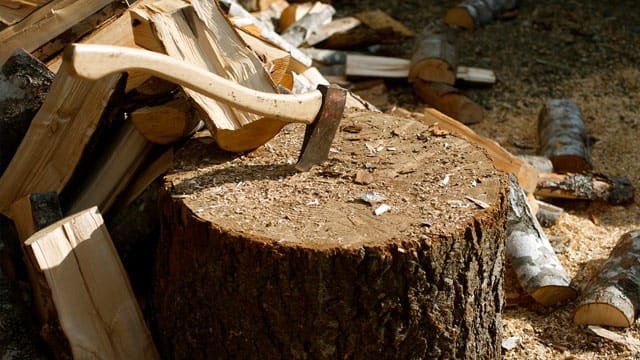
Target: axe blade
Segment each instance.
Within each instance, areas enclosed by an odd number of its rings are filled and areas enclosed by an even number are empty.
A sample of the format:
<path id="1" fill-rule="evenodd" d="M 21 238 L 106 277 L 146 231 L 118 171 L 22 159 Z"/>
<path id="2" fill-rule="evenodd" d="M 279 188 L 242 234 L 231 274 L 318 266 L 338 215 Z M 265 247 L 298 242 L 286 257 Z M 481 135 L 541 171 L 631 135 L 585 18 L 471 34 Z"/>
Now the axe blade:
<path id="1" fill-rule="evenodd" d="M 313 166 L 321 163 L 327 160 L 330 149 L 332 143 L 343 115 L 345 106 L 347 93 L 345 89 L 334 85 L 319 85 L 318 89 L 322 94 L 323 102 L 316 118 L 311 124 L 307 125 L 303 143 L 299 158 L 295 167 L 299 171 L 307 171 Z"/>

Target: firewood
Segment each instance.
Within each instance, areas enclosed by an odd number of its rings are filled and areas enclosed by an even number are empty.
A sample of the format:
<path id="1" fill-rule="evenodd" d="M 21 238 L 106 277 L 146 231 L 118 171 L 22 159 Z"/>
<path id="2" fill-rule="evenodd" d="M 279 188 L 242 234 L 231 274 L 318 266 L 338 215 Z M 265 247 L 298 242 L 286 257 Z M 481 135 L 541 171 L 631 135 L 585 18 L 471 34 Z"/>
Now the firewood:
<path id="1" fill-rule="evenodd" d="M 458 135 L 475 144 L 485 149 L 497 168 L 506 173 L 511 173 L 515 174 L 521 187 L 531 194 L 536 187 L 538 175 L 537 170 L 525 162 L 510 153 L 493 140 L 476 134 L 473 130 L 456 120 L 451 118 L 437 110 L 429 108 L 425 110 L 424 117 L 420 121 Z"/>
<path id="2" fill-rule="evenodd" d="M 453 29 L 439 21 L 426 25 L 416 40 L 411 60 L 410 69 L 408 78 L 410 82 L 420 79 L 424 81 L 444 83 L 451 85 L 455 83 L 456 77 L 457 57 L 455 45 L 455 33 Z"/>
<path id="3" fill-rule="evenodd" d="M 114 0 L 89 0 L 85 1 L 67 0 L 54 0 L 41 7 L 17 23 L 1 31 L 0 32 L 0 43 L 2 43 L 2 47 L 0 47 L 0 64 L 4 63 L 9 56 L 18 48 L 22 48 L 29 52 L 36 49 L 57 36 L 82 20 L 106 6 Z"/>
<path id="4" fill-rule="evenodd" d="M 114 1 L 109 4 L 97 12 L 85 18 L 62 33 L 31 52 L 32 55 L 45 63 L 51 60 L 61 52 L 67 44 L 77 42 L 103 24 L 122 15 L 127 10 L 128 6 L 125 1 Z"/>
<path id="5" fill-rule="evenodd" d="M 517 157 L 524 161 L 536 168 L 539 172 L 544 173 L 553 173 L 554 169 L 553 168 L 553 164 L 550 159 L 546 157 L 537 155 L 527 155 L 521 154 Z"/>
<path id="6" fill-rule="evenodd" d="M 48 289 L 56 318 L 68 342 L 68 347 L 73 358 L 86 358 L 93 357 L 97 354 L 105 358 L 158 359 L 158 354 L 117 253 L 98 209 L 94 207 L 65 218 L 39 231 L 25 241 L 25 251 Z"/>
<path id="7" fill-rule="evenodd" d="M 156 33 L 163 44 L 168 55 L 208 70 L 254 90 L 275 93 L 274 85 L 255 53 L 248 49 L 233 27 L 229 23 L 216 5 L 205 1 L 193 1 L 191 6 L 182 8 L 170 14 L 159 13 L 150 17 Z M 245 151 L 254 149 L 275 135 L 284 126 L 286 122 L 271 119 L 264 121 L 260 116 L 233 108 L 190 89 L 182 88 L 188 97 L 194 102 L 206 125 L 212 132 L 221 148 L 231 151 Z"/>
<path id="8" fill-rule="evenodd" d="M 271 23 L 265 23 L 253 16 L 242 7 L 232 1 L 220 1 L 221 4 L 226 4 L 228 7 L 227 15 L 235 28 L 241 29 L 241 28 L 278 46 L 282 49 L 290 53 L 291 57 L 305 66 L 311 66 L 311 59 L 294 46 L 280 36 L 273 28 Z"/>
<path id="9" fill-rule="evenodd" d="M 301 47 L 307 40 L 321 25 L 329 23 L 335 13 L 335 9 L 330 5 L 319 2 L 315 2 L 306 14 L 298 20 L 288 26 L 281 34 L 282 38 L 297 47 Z"/>
<path id="10" fill-rule="evenodd" d="M 581 200 L 594 200 L 607 202 L 615 205 L 628 203 L 634 201 L 634 189 L 632 183 L 627 177 L 609 176 L 597 174 L 571 174 L 539 173 L 538 183 L 534 195 L 545 198 L 555 198 Z"/>
<path id="11" fill-rule="evenodd" d="M 149 141 L 156 144 L 169 144 L 179 140 L 192 133 L 200 123 L 200 119 L 195 116 L 190 105 L 185 98 L 178 97 L 162 105 L 141 107 L 133 111 L 129 114 L 131 121 L 137 131 Z"/>
<path id="12" fill-rule="evenodd" d="M 43 64 L 20 48 L 0 67 L 0 177 L 9 164 L 28 128 L 32 119 L 44 101 L 54 77 L 53 73 Z"/>
<path id="13" fill-rule="evenodd" d="M 110 146 L 102 152 L 102 156 L 96 161 L 94 166 L 85 180 L 77 189 L 73 189 L 73 194 L 69 195 L 69 213 L 74 213 L 93 206 L 98 206 L 102 212 L 107 213 L 119 195 L 124 189 L 145 157 L 151 149 L 152 144 L 137 130 L 131 122 L 127 120 L 112 140 Z"/>
<path id="14" fill-rule="evenodd" d="M 121 77 L 120 74 L 108 76 L 96 81 L 81 80 L 71 76 L 63 65 L 53 82 L 44 103 L 32 121 L 26 134 L 5 172 L 0 179 L 0 211 L 6 215 L 9 207 L 15 200 L 34 192 L 61 191 L 71 177 L 75 168 L 92 133 L 100 119 L 106 104 Z"/>
<path id="15" fill-rule="evenodd" d="M 473 30 L 485 25 L 493 21 L 505 12 L 515 8 L 517 4 L 517 0 L 464 0 L 456 6 L 448 9 L 444 17 L 444 21 L 451 25 L 458 26 L 467 30 Z"/>
<path id="16" fill-rule="evenodd" d="M 335 34 L 342 33 L 347 33 L 363 23 L 355 17 L 345 17 L 343 18 L 336 19 L 327 24 L 320 25 L 315 32 L 308 37 L 305 42 L 307 46 L 313 46 L 329 38 Z"/>
<path id="17" fill-rule="evenodd" d="M 638 293 L 640 274 L 640 230 L 633 230 L 622 235 L 612 250 L 608 258 L 604 263 L 599 273 L 586 285 L 579 304 L 575 311 L 573 320 L 576 324 L 581 325 L 589 324 L 594 325 L 602 325 L 620 327 L 629 327 L 635 322 L 640 306 Z"/>
<path id="18" fill-rule="evenodd" d="M 93 32 L 81 40 L 80 43 L 99 44 L 106 44 L 138 48 L 140 47 L 136 43 L 135 38 L 136 28 L 144 24 L 133 22 L 131 11 L 126 11 L 119 17 L 102 25 Z M 148 73 L 132 71 L 127 74 L 127 83 L 126 90 L 127 92 L 141 85 L 151 77 Z M 56 72 L 60 69 L 62 62 L 62 57 L 58 56 L 46 64 L 52 72 Z M 133 9 L 146 5 L 154 0 L 137 0 L 132 7 Z"/>
<path id="19" fill-rule="evenodd" d="M 314 5 L 314 3 L 309 1 L 310 2 L 297 3 L 291 4 L 284 9 L 281 13 L 278 19 L 278 32 L 281 33 L 294 23 L 299 20 L 308 13 Z"/>
<path id="20" fill-rule="evenodd" d="M 527 198 L 514 175 L 510 175 L 509 207 L 507 212 L 506 239 L 506 253 L 517 275 L 519 281 L 524 290 L 528 293 L 538 302 L 544 305 L 554 305 L 574 299 L 577 295 L 577 291 L 572 287 L 570 279 L 556 255 L 541 227 L 527 202 Z"/>
<path id="21" fill-rule="evenodd" d="M 14 0 L 2 0 L 0 3 L 0 22 L 1 22 L 7 25 L 13 25 L 26 17 L 34 11 L 40 7 L 48 2 L 48 0 L 12 1 Z"/>
<path id="22" fill-rule="evenodd" d="M 548 227 L 556 224 L 561 215 L 565 212 L 563 209 L 559 207 L 549 203 L 539 200 L 535 200 L 538 205 L 538 209 L 536 213 L 536 217 L 541 226 Z"/>
<path id="23" fill-rule="evenodd" d="M 414 36 L 413 32 L 401 23 L 391 17 L 381 10 L 377 9 L 375 10 L 359 12 L 351 16 L 361 22 L 361 25 L 355 27 L 343 32 L 338 32 L 332 35 L 318 44 L 320 47 L 330 49 L 346 49 L 351 50 L 374 44 L 388 44 L 403 41 Z"/>
<path id="24" fill-rule="evenodd" d="M 579 108 L 574 102 L 564 99 L 553 99 L 547 101 L 540 111 L 538 118 L 538 130 L 539 148 L 538 154 L 549 158 L 554 166 L 554 172 L 561 173 L 567 172 L 578 173 L 587 171 L 591 169 L 588 134 Z"/>
<path id="25" fill-rule="evenodd" d="M 418 78 L 414 80 L 413 85 L 414 91 L 420 99 L 432 107 L 453 118 L 467 125 L 481 122 L 483 119 L 483 108 L 465 96 L 457 89 L 449 85 L 441 83 L 433 83 L 424 81 Z"/>

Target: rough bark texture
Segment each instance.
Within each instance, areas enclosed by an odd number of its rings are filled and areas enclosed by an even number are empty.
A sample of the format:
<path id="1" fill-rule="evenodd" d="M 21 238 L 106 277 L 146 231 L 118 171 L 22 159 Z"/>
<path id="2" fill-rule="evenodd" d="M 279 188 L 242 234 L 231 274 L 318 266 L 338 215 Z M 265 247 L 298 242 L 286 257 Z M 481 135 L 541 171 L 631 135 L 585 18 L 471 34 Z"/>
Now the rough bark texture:
<path id="1" fill-rule="evenodd" d="M 591 169 L 588 134 L 587 130 L 583 121 L 581 111 L 575 103 L 569 100 L 561 99 L 553 99 L 546 102 L 545 106 L 541 109 L 538 119 L 539 154 L 550 159 L 554 166 L 554 171 L 560 173 L 570 172 L 577 173 L 583 172 Z"/>
<path id="2" fill-rule="evenodd" d="M 624 327 L 631 326 L 635 321 L 640 302 L 640 230 L 634 230 L 622 235 L 598 274 L 586 287 L 580 303 L 574 315 L 574 323 L 581 324 L 602 325 Z"/>
<path id="3" fill-rule="evenodd" d="M 515 176 L 510 175 L 511 189 L 509 195 L 509 209 L 507 213 L 506 252 L 522 286 L 535 300 L 545 305 L 551 305 L 573 299 L 578 295 L 570 283 L 570 279 L 556 256 L 554 251 L 527 202 L 526 196 L 518 184 Z"/>
<path id="4" fill-rule="evenodd" d="M 44 101 L 54 77 L 53 73 L 43 64 L 20 48 L 6 61 L 0 70 L 0 176 L 4 172 L 29 127 L 32 119 Z"/>
<path id="5" fill-rule="evenodd" d="M 592 174 L 583 175 L 575 174 L 564 174 L 540 173 L 537 186 L 534 195 L 542 197 L 587 200 L 594 200 L 605 201 L 615 205 L 633 202 L 634 198 L 634 188 L 628 177 L 621 177 Z"/>
<path id="6" fill-rule="evenodd" d="M 418 207 L 406 214 L 389 198 L 393 210 L 376 217 L 360 201 L 344 200 L 337 205 L 331 200 L 348 188 L 347 196 L 366 188 L 340 175 L 342 166 L 360 167 L 345 160 L 358 150 L 369 164 L 386 155 L 393 157 L 408 148 L 417 150 L 416 156 L 455 156 L 455 165 L 468 169 L 493 168 L 488 158 L 476 148 L 455 137 L 437 138 L 430 135 L 423 143 L 414 136 L 428 127 L 414 121 L 394 119 L 390 116 L 361 114 L 358 122 L 343 121 L 343 129 L 334 142 L 335 150 L 328 162 L 305 173 L 294 173 L 292 165 L 273 164 L 262 158 L 284 153 L 274 139 L 258 157 L 233 157 L 193 139 L 176 157 L 177 168 L 167 176 L 160 197 L 163 225 L 156 264 L 157 271 L 154 294 L 157 333 L 164 357 L 182 359 L 231 358 L 451 358 L 500 358 L 504 226 L 507 186 L 502 174 L 494 173 L 475 188 L 458 173 L 438 182 L 413 182 L 418 193 L 393 193 L 393 198 L 412 207 L 431 198 L 431 206 L 449 209 L 420 224 Z M 434 173 L 431 160 L 409 167 L 405 158 L 386 188 L 394 188 L 414 174 Z M 400 138 L 396 149 L 368 156 L 363 139 L 373 142 L 382 133 Z M 470 201 L 467 208 L 460 192 L 480 191 L 490 205 L 486 210 Z M 284 143 L 299 145 L 303 131 L 281 135 Z M 381 181 L 385 160 L 371 173 L 374 184 Z M 261 227 L 257 223 L 265 222 L 266 210 L 281 216 Z M 465 207 L 465 217 L 448 218 L 462 209 L 449 207 L 450 203 Z M 333 237 L 332 232 L 342 224 L 342 239 Z M 435 165 L 448 172 L 449 161 Z M 444 192 L 441 198 L 433 197 L 432 191 Z M 269 186 L 257 188 L 259 182 L 270 182 Z M 308 202 L 308 190 L 317 198 Z M 323 197 L 327 183 L 334 184 Z M 217 194 L 228 199 L 218 203 Z M 393 224 L 388 221 L 403 221 L 406 225 Z M 442 140 L 450 145 L 445 151 Z M 368 230 L 375 236 L 363 236 Z"/>

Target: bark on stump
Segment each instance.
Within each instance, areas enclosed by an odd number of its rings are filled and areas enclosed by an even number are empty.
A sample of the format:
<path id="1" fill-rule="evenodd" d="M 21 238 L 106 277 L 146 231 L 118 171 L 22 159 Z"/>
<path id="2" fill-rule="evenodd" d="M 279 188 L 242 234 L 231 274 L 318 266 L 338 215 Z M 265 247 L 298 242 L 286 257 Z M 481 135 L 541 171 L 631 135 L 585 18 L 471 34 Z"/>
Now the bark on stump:
<path id="1" fill-rule="evenodd" d="M 346 113 L 327 162 L 301 174 L 293 169 L 305 128 L 291 124 L 256 154 L 234 155 L 217 150 L 210 137 L 193 139 L 176 154 L 175 168 L 167 176 L 159 198 L 162 215 L 162 232 L 155 266 L 154 309 L 157 333 L 163 357 L 185 359 L 226 358 L 501 358 L 504 236 L 508 186 L 505 174 L 497 171 L 483 151 L 461 139 L 418 122 L 376 113 Z M 375 216 L 382 203 L 390 206 L 391 210 Z"/>

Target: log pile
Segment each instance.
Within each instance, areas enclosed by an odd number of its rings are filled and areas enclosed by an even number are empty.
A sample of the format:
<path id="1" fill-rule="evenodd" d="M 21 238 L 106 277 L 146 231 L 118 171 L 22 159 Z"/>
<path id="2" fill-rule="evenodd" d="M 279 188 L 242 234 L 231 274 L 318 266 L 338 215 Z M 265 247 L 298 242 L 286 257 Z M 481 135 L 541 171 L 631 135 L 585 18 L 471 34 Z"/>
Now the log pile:
<path id="1" fill-rule="evenodd" d="M 515 6 L 515 2 L 467 1 L 446 14 L 443 22 L 428 24 L 418 36 L 379 9 L 334 20 L 335 8 L 322 2 L 288 4 L 285 0 L 264 1 L 248 12 L 249 2 L 190 0 L 87 1 L 56 0 L 48 2 L 0 2 L 0 43 L 0 214 L 9 219 L 0 226 L 10 257 L 3 257 L 2 270 L 31 286 L 40 333 L 58 358 L 78 358 L 96 354 L 109 358 L 175 358 L 246 357 L 261 351 L 268 357 L 304 357 L 312 353 L 332 357 L 385 355 L 407 357 L 497 357 L 500 353 L 503 276 L 506 259 L 527 296 L 546 306 L 570 302 L 578 295 L 541 228 L 555 223 L 563 210 L 550 203 L 557 198 L 625 204 L 634 198 L 629 179 L 591 173 L 588 134 L 577 105 L 563 99 L 547 102 L 539 115 L 540 158 L 553 165 L 540 170 L 464 125 L 481 122 L 483 108 L 464 95 L 462 85 L 495 83 L 493 71 L 457 64 L 454 21 L 464 28 L 477 28 Z M 429 107 L 424 113 L 381 114 L 373 104 L 345 91 L 346 110 L 326 162 L 304 173 L 295 172 L 295 152 L 314 136 L 289 122 L 313 123 L 301 120 L 296 109 L 312 108 L 321 113 L 334 86 L 314 97 L 317 88 L 336 82 L 348 88 L 363 78 L 403 78 Z M 278 114 L 269 114 L 244 100 L 234 106 L 192 85 L 179 67 L 163 71 L 143 62 L 91 79 L 76 62 L 77 49 L 100 49 L 88 45 L 108 45 L 124 54 L 150 54 L 148 60 L 168 58 L 199 74 L 210 74 L 259 93 Z M 576 311 L 575 323 L 631 325 L 636 305 L 621 310 L 627 321 L 603 321 L 603 311 L 593 304 L 605 297 L 591 293 L 581 301 L 587 309 Z M 361 51 L 372 44 L 386 44 L 415 37 L 415 46 L 412 58 L 382 56 Z M 301 100 L 297 107 L 269 104 L 285 93 Z M 598 284 L 612 290 L 611 277 Z M 448 159 L 441 162 L 428 161 L 434 156 Z"/>

